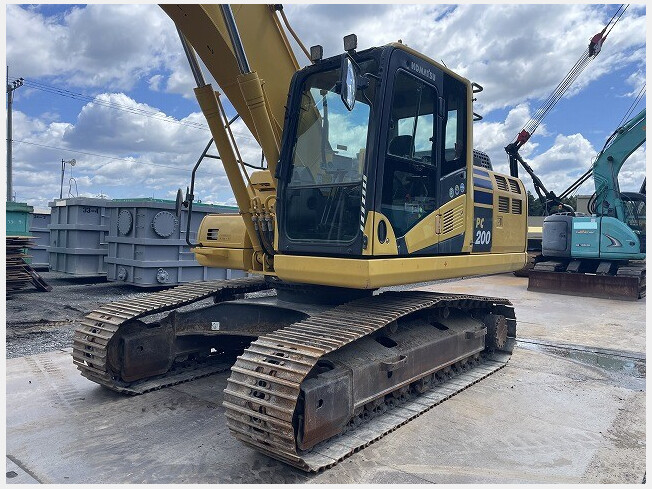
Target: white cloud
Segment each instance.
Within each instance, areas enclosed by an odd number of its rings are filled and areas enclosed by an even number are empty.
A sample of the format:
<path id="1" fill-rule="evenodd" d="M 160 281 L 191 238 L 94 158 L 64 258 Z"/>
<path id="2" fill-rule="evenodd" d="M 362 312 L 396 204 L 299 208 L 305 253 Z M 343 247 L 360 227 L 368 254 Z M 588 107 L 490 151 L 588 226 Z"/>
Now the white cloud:
<path id="1" fill-rule="evenodd" d="M 185 188 L 190 182 L 190 172 L 210 138 L 210 132 L 183 124 L 205 123 L 202 113 L 193 113 L 175 124 L 169 122 L 169 116 L 145 104 L 139 104 L 124 94 L 105 93 L 83 107 L 74 123 L 48 122 L 28 117 L 20 111 L 14 111 L 14 189 L 20 200 L 42 207 L 59 195 L 61 182 L 61 159 L 77 159 L 75 168 L 67 165 L 63 188 L 64 197 L 68 195 L 70 176 L 75 178 L 79 195 L 93 196 L 102 193 L 113 198 L 121 198 L 153 195 L 160 198 L 174 198 L 177 187 Z M 195 195 L 204 202 L 231 202 L 232 192 L 220 160 L 204 159 L 197 175 Z M 260 163 L 260 147 L 239 119 L 233 125 L 233 130 L 244 160 L 255 165 Z M 156 112 L 159 118 L 148 117 L 141 112 L 129 112 L 112 109 L 102 103 L 113 103 L 134 111 Z M 213 145 L 208 154 L 217 154 Z"/>
<path id="2" fill-rule="evenodd" d="M 7 61 L 13 73 L 26 78 L 53 77 L 67 86 L 88 87 L 99 87 L 126 90 L 134 86 L 139 79 L 157 69 L 164 68 L 174 62 L 180 53 L 179 41 L 172 22 L 156 5 L 94 5 L 75 7 L 61 17 L 46 17 L 34 9 L 29 9 L 16 5 L 7 5 Z"/>
<path id="3" fill-rule="evenodd" d="M 142 110 L 158 111 L 125 95 L 140 79 L 153 91 L 182 94 L 192 100 L 194 83 L 172 21 L 155 5 L 104 5 L 72 6 L 65 14 L 46 18 L 37 7 L 7 6 L 7 60 L 13 75 L 48 80 L 58 86 L 90 88 L 101 95 L 83 107 L 75 119 L 64 121 L 59 115 L 47 110 L 38 118 L 29 117 L 14 108 L 14 139 L 30 141 L 44 146 L 68 148 L 70 152 L 19 143 L 14 144 L 14 187 L 20 196 L 33 198 L 41 204 L 59 193 L 61 159 L 76 158 L 79 163 L 73 170 L 81 194 L 104 193 L 114 197 L 145 195 L 172 198 L 178 186 L 186 187 L 191 169 L 211 135 L 188 126 L 205 122 L 202 113 L 193 113 L 174 124 L 142 115 Z M 361 49 L 400 40 L 484 86 L 475 110 L 486 116 L 499 107 L 508 111 L 504 121 L 485 121 L 474 124 L 474 145 L 490 154 L 496 170 L 508 172 L 503 146 L 512 140 L 544 98 L 548 96 L 587 46 L 589 38 L 603 27 L 610 16 L 605 5 L 293 5 L 285 5 L 286 14 L 305 45 L 323 44 L 326 57 L 342 53 L 342 35 L 357 33 Z M 598 77 L 625 66 L 634 70 L 623 86 L 613 87 L 615 96 L 635 97 L 645 80 L 645 5 L 632 5 L 605 43 L 602 52 L 577 81 L 571 93 L 583 90 Z M 542 147 L 541 138 L 528 142 L 521 153 L 556 191 L 563 189 L 581 169 L 586 169 L 597 151 L 583 135 L 550 134 L 556 137 L 550 147 Z M 233 198 L 219 161 L 205 160 L 199 173 L 196 193 L 204 200 L 228 202 Z M 631 157 L 620 176 L 623 190 L 638 189 L 644 172 L 645 150 L 640 150 Z M 234 124 L 244 161 L 259 164 L 260 149 L 239 119 Z M 128 112 L 107 108 L 106 103 L 118 104 L 132 110 Z M 547 128 L 541 124 L 536 134 L 544 137 Z M 296 53 L 302 66 L 308 63 L 304 55 Z M 81 152 L 114 156 L 113 160 Z"/>
<path id="4" fill-rule="evenodd" d="M 150 90 L 155 91 L 160 91 L 160 87 L 159 86 L 161 81 L 163 77 L 160 73 L 149 78 L 148 83 Z"/>
<path id="5" fill-rule="evenodd" d="M 89 147 L 102 151 L 113 151 L 117 154 L 152 152 L 165 153 L 179 147 L 198 144 L 207 139 L 209 132 L 196 129 L 195 124 L 205 124 L 202 114 L 192 114 L 179 122 L 154 108 L 142 103 L 137 103 L 125 94 L 109 94 L 105 93 L 97 96 L 94 101 L 85 105 L 79 114 L 75 124 L 68 127 L 62 139 L 71 147 L 85 149 Z M 115 106 L 124 108 L 116 111 Z M 148 118 L 145 114 L 153 114 Z"/>
<path id="6" fill-rule="evenodd" d="M 478 96 L 477 111 L 486 115 L 493 109 L 511 107 L 529 100 L 546 98 L 563 78 L 587 47 L 591 37 L 602 29 L 610 17 L 605 6 L 587 5 L 423 5 L 287 5 L 286 9 L 289 20 L 306 46 L 322 43 L 326 57 L 342 52 L 342 36 L 351 32 L 357 33 L 360 49 L 401 41 L 439 62 L 443 60 L 449 68 L 484 86 L 485 90 Z M 594 79 L 632 61 L 645 66 L 645 6 L 631 6 L 605 42 L 601 52 L 578 79 L 574 90 L 584 87 Z"/>

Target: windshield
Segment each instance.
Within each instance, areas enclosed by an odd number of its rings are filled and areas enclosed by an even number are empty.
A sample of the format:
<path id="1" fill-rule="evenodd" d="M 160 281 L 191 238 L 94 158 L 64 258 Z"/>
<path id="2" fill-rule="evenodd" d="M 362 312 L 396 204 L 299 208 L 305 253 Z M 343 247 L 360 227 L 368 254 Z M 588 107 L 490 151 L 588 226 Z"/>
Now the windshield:
<path id="1" fill-rule="evenodd" d="M 377 81 L 370 77 L 369 86 L 356 92 L 356 100 L 353 110 L 349 111 L 344 104 L 339 93 L 340 67 L 331 70 L 312 74 L 303 82 L 296 137 L 292 156 L 290 176 L 286 193 L 286 230 L 288 238 L 296 240 L 316 240 L 350 242 L 357 236 L 360 228 L 360 213 L 363 206 L 362 180 L 365 170 L 366 150 L 372 102 Z M 360 63 L 360 74 L 377 72 L 377 61 L 371 60 Z"/>
<path id="2" fill-rule="evenodd" d="M 351 112 L 347 109 L 341 99 L 339 92 L 340 68 L 328 71 L 314 74 L 306 79 L 303 86 L 299 121 L 292 161 L 292 172 L 289 183 L 291 187 L 337 184 L 360 182 L 364 173 L 365 151 L 368 133 L 370 110 L 369 99 L 373 99 L 374 80 L 366 91 L 358 90 L 355 106 Z M 373 60 L 361 63 L 362 73 L 370 71 Z"/>

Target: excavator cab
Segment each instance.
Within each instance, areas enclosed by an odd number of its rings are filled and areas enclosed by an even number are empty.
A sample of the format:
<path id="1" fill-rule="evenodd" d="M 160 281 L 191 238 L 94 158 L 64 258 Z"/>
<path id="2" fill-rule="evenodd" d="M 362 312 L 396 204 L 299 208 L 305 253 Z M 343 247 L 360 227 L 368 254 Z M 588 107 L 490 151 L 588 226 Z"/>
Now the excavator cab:
<path id="1" fill-rule="evenodd" d="M 290 87 L 280 160 L 277 170 L 278 188 L 278 248 L 281 253 L 315 253 L 336 256 L 432 254 L 462 251 L 462 238 L 442 251 L 433 240 L 418 249 L 408 249 L 406 242 L 409 233 L 451 200 L 466 194 L 470 146 L 468 124 L 470 83 L 401 44 L 392 44 L 324 59 L 296 73 Z M 347 94 L 352 101 L 350 109 L 345 102 Z M 352 86 L 355 93 L 344 94 Z"/>
<path id="2" fill-rule="evenodd" d="M 630 192 L 621 192 L 621 198 L 623 202 L 625 217 L 625 222 L 639 238 L 641 253 L 645 253 L 646 239 L 646 196 L 644 193 Z"/>
<path id="3" fill-rule="evenodd" d="M 473 94 L 482 88 L 400 42 L 358 51 L 354 36 L 345 37 L 344 53 L 324 59 L 318 46 L 311 53 L 312 64 L 300 70 L 274 11 L 268 6 L 161 6 L 177 24 L 187 52 L 198 54 L 261 147 L 269 168 L 248 174 L 229 133 L 230 127 L 217 93 L 200 76 L 196 76 L 198 102 L 207 119 L 236 200 L 242 224 L 233 216 L 207 216 L 201 224 L 194 253 L 203 266 L 238 269 L 274 277 L 281 282 L 370 291 L 385 286 L 517 270 L 525 264 L 527 200 L 522 181 L 492 171 L 487 157 L 477 159 L 472 143 Z M 194 73 L 202 72 L 195 58 L 188 56 Z"/>

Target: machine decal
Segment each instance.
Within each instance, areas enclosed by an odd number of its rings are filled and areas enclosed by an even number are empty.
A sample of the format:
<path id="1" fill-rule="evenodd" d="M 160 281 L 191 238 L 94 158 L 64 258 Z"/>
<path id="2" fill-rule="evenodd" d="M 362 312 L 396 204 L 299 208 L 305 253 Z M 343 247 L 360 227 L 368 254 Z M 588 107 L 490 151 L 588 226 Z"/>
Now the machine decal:
<path id="1" fill-rule="evenodd" d="M 436 81 L 436 77 L 434 73 L 429 69 L 420 65 L 413 61 L 410 61 L 408 66 L 411 70 L 416 72 L 427 78 L 431 79 L 432 81 Z"/>
<path id="2" fill-rule="evenodd" d="M 362 180 L 362 188 L 361 211 L 361 222 L 360 226 L 361 232 L 363 232 L 364 233 L 365 215 L 366 187 L 367 182 L 366 175 L 363 175 Z"/>
<path id="3" fill-rule="evenodd" d="M 407 247 L 405 240 L 405 239 L 404 235 L 403 237 L 397 237 L 396 239 L 396 243 L 399 256 L 400 255 L 406 255 L 408 254 Z"/>
<path id="4" fill-rule="evenodd" d="M 485 191 L 474 190 L 474 202 L 477 203 L 489 205 L 493 205 L 493 194 L 491 193 L 483 192 Z"/>
<path id="5" fill-rule="evenodd" d="M 491 250 L 493 218 L 493 210 L 490 208 L 486 208 L 475 206 L 474 209 L 474 220 L 473 243 L 472 252 L 488 252 Z"/>
<path id="6" fill-rule="evenodd" d="M 610 245 L 609 243 L 608 247 L 622 247 L 622 243 L 617 239 L 608 234 L 604 234 L 604 236 L 610 240 Z"/>
<path id="7" fill-rule="evenodd" d="M 596 220 L 593 220 L 589 222 L 574 222 L 573 224 L 573 228 L 574 230 L 581 229 L 597 229 L 598 227 Z"/>

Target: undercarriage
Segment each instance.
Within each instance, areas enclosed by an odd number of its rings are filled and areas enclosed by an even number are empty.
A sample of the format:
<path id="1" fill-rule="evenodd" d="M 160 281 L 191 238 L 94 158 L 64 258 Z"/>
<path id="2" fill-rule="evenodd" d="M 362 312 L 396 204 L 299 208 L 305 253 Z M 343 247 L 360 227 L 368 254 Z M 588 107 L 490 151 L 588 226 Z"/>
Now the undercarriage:
<path id="1" fill-rule="evenodd" d="M 630 300 L 637 300 L 646 296 L 646 268 L 644 260 L 623 261 L 566 259 L 551 259 L 543 261 L 538 261 L 529 272 L 528 290 L 543 292 L 611 299 Z"/>
<path id="2" fill-rule="evenodd" d="M 113 390 L 135 395 L 231 368 L 231 373 L 224 396 L 227 424 L 235 437 L 256 449 L 303 470 L 314 471 L 326 468 L 507 364 L 515 342 L 516 323 L 512 306 L 506 299 L 412 291 L 373 293 L 337 290 L 284 285 L 259 277 L 190 284 L 149 295 L 148 300 L 125 300 L 109 304 L 89 314 L 75 333 L 73 360 L 85 377 Z M 181 312 L 178 308 L 213 296 L 215 304 Z M 243 298 L 244 294 L 272 288 L 278 289 L 276 294 Z M 172 312 L 157 321 L 143 321 L 167 310 Z"/>

